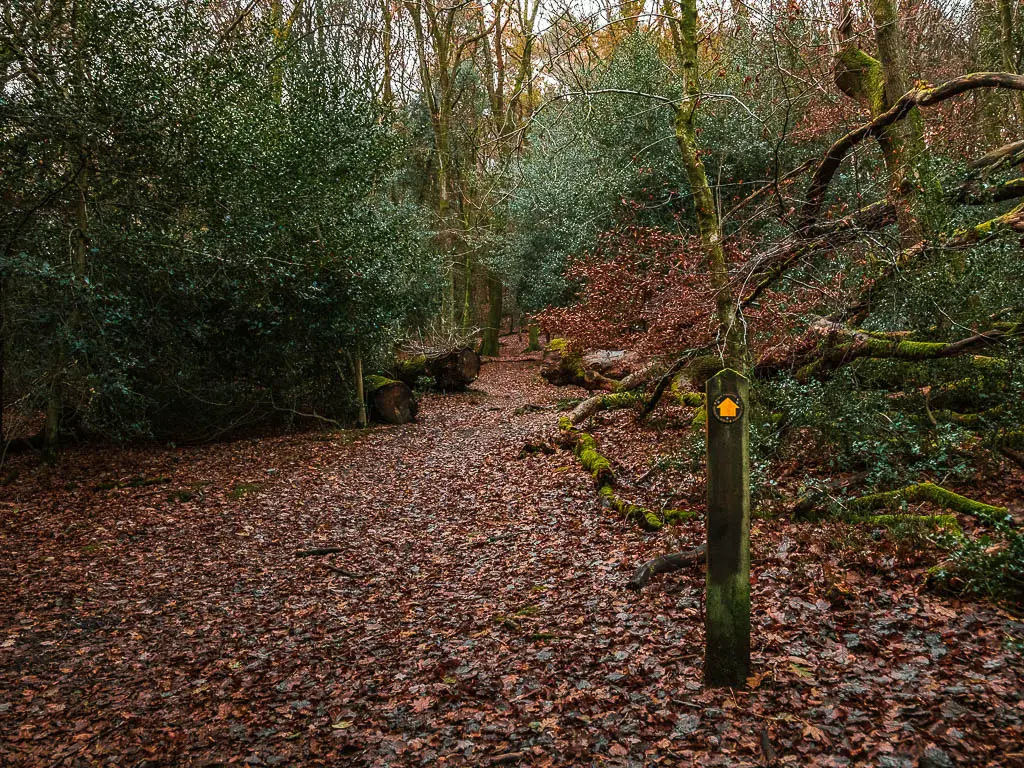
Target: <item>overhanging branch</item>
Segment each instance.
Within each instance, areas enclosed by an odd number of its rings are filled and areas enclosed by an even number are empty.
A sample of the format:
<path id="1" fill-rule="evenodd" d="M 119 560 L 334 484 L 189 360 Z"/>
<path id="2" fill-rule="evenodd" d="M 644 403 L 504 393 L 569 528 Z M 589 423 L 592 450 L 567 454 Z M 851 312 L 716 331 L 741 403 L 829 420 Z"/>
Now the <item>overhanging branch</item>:
<path id="1" fill-rule="evenodd" d="M 914 108 L 934 105 L 957 95 L 979 88 L 1001 88 L 1024 91 L 1024 76 L 1003 72 L 977 72 L 955 78 L 935 87 L 915 88 L 899 98 L 891 108 L 871 121 L 846 134 L 831 146 L 819 163 L 810 183 L 802 211 L 802 219 L 804 226 L 811 224 L 819 214 L 825 192 L 843 160 L 852 149 L 866 139 L 881 137 L 887 128 L 904 119 Z"/>

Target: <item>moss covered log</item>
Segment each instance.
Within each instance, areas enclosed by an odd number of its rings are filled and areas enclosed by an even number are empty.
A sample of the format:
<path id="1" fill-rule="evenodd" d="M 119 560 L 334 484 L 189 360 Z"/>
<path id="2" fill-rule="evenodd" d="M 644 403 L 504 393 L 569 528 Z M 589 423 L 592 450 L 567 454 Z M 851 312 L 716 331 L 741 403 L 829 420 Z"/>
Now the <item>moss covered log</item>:
<path id="1" fill-rule="evenodd" d="M 630 408 L 644 401 L 642 393 L 638 392 L 619 392 L 615 393 L 598 395 L 585 400 L 573 409 L 568 418 L 571 425 L 577 425 L 600 411 Z"/>
<path id="2" fill-rule="evenodd" d="M 849 340 L 815 349 L 808 355 L 814 359 L 800 366 L 795 375 L 799 381 L 825 377 L 842 366 L 857 359 L 866 358 L 896 360 L 915 362 L 943 359 L 968 355 L 977 350 L 1001 343 L 1019 342 L 1023 330 L 1020 323 L 1007 323 L 970 336 L 950 342 L 936 342 L 889 338 L 880 338 L 860 332 L 837 329 L 830 335 L 830 340 L 836 337 Z"/>
<path id="3" fill-rule="evenodd" d="M 574 452 L 579 459 L 584 469 L 592 476 L 599 487 L 609 486 L 614 483 L 614 474 L 609 460 L 598 452 L 596 442 L 590 434 L 581 432 L 577 436 Z"/>
<path id="4" fill-rule="evenodd" d="M 426 369 L 426 356 L 421 354 L 396 361 L 394 367 L 394 378 L 405 383 L 410 387 L 415 386 L 418 378 L 427 376 Z"/>
<path id="5" fill-rule="evenodd" d="M 697 516 L 695 512 L 673 509 L 665 510 L 661 513 L 627 502 L 617 495 L 613 487 L 609 485 L 602 485 L 599 490 L 599 494 L 603 501 L 625 519 L 639 525 L 644 529 L 650 531 L 656 531 L 667 525 L 674 524 L 692 519 Z"/>
<path id="6" fill-rule="evenodd" d="M 848 503 L 847 508 L 848 512 L 855 516 L 863 516 L 878 509 L 896 509 L 907 503 L 930 503 L 939 507 L 971 516 L 990 524 L 1011 522 L 1007 508 L 987 504 L 973 500 L 931 483 L 911 484 L 900 489 L 863 496 Z"/>
<path id="7" fill-rule="evenodd" d="M 457 348 L 441 354 L 429 356 L 421 354 L 397 361 L 394 366 L 394 378 L 412 387 L 416 385 L 418 378 L 431 378 L 435 386 L 442 391 L 458 391 L 464 389 L 477 378 L 480 368 L 480 356 L 474 351 L 468 348 Z"/>
<path id="8" fill-rule="evenodd" d="M 417 401 L 410 387 L 403 382 L 385 377 L 375 375 L 366 377 L 364 381 L 366 395 L 370 404 L 370 416 L 379 421 L 392 424 L 404 424 L 414 420 L 418 409 Z"/>
<path id="9" fill-rule="evenodd" d="M 955 231 L 949 242 L 943 243 L 944 247 L 960 247 L 972 244 L 1006 232 L 1024 232 L 1024 203 L 1021 203 L 1008 212 L 994 218 L 970 227 Z"/>
<path id="10" fill-rule="evenodd" d="M 576 431 L 567 417 L 562 417 L 558 423 L 562 432 L 571 437 L 573 451 L 586 471 L 590 473 L 598 487 L 598 493 L 603 502 L 625 519 L 649 531 L 657 531 L 666 525 L 678 523 L 695 517 L 696 513 L 689 511 L 670 509 L 658 512 L 631 503 L 621 498 L 614 489 L 615 479 L 610 461 L 599 452 L 596 440 L 588 433 Z"/>

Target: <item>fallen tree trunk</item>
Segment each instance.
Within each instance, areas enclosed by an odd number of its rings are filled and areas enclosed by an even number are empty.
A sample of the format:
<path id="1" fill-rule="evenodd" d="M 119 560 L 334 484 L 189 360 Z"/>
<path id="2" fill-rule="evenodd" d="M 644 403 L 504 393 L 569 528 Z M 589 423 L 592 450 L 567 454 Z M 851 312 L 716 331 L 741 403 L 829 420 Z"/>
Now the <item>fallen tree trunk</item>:
<path id="1" fill-rule="evenodd" d="M 866 495 L 847 503 L 847 510 L 855 515 L 859 515 L 879 509 L 896 507 L 904 503 L 914 503 L 927 502 L 943 508 L 969 515 L 991 524 L 1011 522 L 1008 509 L 973 500 L 929 482 L 905 486 L 896 490 Z"/>
<path id="2" fill-rule="evenodd" d="M 632 407 L 642 400 L 642 394 L 631 392 L 621 392 L 609 394 L 603 394 L 588 398 L 575 407 L 568 416 L 569 421 L 574 427 L 600 411 L 627 408 Z"/>
<path id="3" fill-rule="evenodd" d="M 661 372 L 662 368 L 661 364 L 649 364 L 639 371 L 629 375 L 613 385 L 615 391 L 611 394 L 596 395 L 581 402 L 570 414 L 568 418 L 571 425 L 575 426 L 601 410 L 608 410 L 631 407 L 642 400 L 642 395 L 631 391 L 644 385 Z"/>
<path id="4" fill-rule="evenodd" d="M 464 389 L 478 377 L 481 364 L 479 355 L 471 348 L 463 347 L 432 356 L 422 354 L 398 361 L 395 366 L 395 378 L 410 386 L 415 385 L 417 379 L 424 377 L 431 378 L 438 389 L 444 391 L 460 391 Z"/>
<path id="5" fill-rule="evenodd" d="M 888 337 L 848 329 L 836 323 L 824 322 L 811 327 L 825 334 L 831 344 L 823 349 L 813 348 L 804 355 L 804 359 L 795 361 L 796 372 L 795 377 L 801 381 L 823 377 L 846 364 L 860 358 L 903 360 L 912 362 L 957 357 L 991 345 L 1016 339 L 1020 334 L 1019 324 L 1006 324 L 951 342 L 929 342 L 913 341 L 892 336 Z M 761 372 L 778 367 L 776 362 L 765 361 L 754 368 Z M 844 339 L 840 344 L 832 343 L 838 339 Z"/>
<path id="6" fill-rule="evenodd" d="M 463 390 L 478 377 L 480 369 L 480 356 L 470 348 L 460 348 L 440 356 L 426 359 L 426 368 L 430 376 L 434 378 L 437 387 L 443 391 L 456 391 Z"/>
<path id="7" fill-rule="evenodd" d="M 416 399 L 410 387 L 403 382 L 380 376 L 371 376 L 366 378 L 366 392 L 370 400 L 371 410 L 371 415 L 378 420 L 391 424 L 404 424 L 414 420 L 418 409 Z"/>
<path id="8" fill-rule="evenodd" d="M 706 543 L 692 549 L 660 556 L 640 566 L 626 585 L 629 590 L 638 591 L 643 589 L 653 576 L 680 570 L 684 568 L 704 564 L 706 557 Z"/>

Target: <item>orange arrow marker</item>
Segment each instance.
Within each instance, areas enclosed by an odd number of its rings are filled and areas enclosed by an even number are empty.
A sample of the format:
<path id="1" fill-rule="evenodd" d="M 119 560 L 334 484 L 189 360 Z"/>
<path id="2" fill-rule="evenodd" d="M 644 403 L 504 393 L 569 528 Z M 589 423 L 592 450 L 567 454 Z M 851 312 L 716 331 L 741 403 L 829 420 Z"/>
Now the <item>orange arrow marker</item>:
<path id="1" fill-rule="evenodd" d="M 725 418 L 731 418 L 736 417 L 739 411 L 739 406 L 732 398 L 726 397 L 722 402 L 718 404 L 717 408 L 719 415 Z"/>

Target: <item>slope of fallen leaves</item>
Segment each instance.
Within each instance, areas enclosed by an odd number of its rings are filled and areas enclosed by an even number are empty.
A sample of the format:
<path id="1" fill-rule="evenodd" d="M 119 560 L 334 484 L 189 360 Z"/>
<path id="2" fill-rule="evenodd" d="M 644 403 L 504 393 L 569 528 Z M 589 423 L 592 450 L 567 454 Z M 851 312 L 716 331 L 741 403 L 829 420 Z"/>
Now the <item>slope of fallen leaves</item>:
<path id="1" fill-rule="evenodd" d="M 425 399 L 419 424 L 352 432 L 312 433 L 184 449 L 76 449 L 51 470 L 19 458 L 0 495 L 0 766 L 432 765 L 865 765 L 875 766 L 1024 765 L 1024 712 L 1019 625 L 991 605 L 953 602 L 920 592 L 914 573 L 844 561 L 843 528 L 757 521 L 753 532 L 754 688 L 738 692 L 701 690 L 702 574 L 664 576 L 638 596 L 622 588 L 637 563 L 664 550 L 664 536 L 641 533 L 602 510 L 590 482 L 567 453 L 516 459 L 523 441 L 553 424 L 553 412 L 521 409 L 566 396 L 538 380 L 535 362 L 490 362 L 471 393 Z M 650 453 L 650 433 L 615 439 L 639 466 Z M 677 532 L 682 544 L 698 543 L 704 533 L 699 521 Z M 296 558 L 296 549 L 337 546 L 337 555 Z"/>

